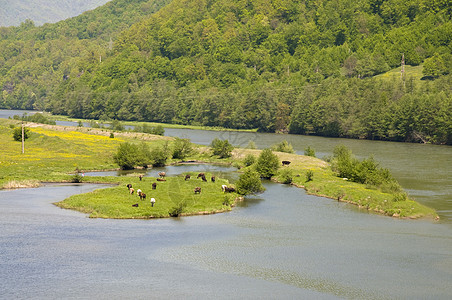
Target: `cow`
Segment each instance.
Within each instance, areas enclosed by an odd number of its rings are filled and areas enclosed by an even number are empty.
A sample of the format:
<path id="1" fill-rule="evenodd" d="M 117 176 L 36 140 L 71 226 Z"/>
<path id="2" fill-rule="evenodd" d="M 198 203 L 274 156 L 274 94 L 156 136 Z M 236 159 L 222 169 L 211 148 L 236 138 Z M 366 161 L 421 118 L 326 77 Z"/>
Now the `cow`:
<path id="1" fill-rule="evenodd" d="M 152 184 L 152 189 L 155 190 L 157 185 L 155 182 L 153 183 Z"/>
<path id="2" fill-rule="evenodd" d="M 288 165 L 286 166 L 290 165 L 291 162 L 289 161 L 282 161 L 282 165 L 284 166 Z"/>
<path id="3" fill-rule="evenodd" d="M 197 194 L 197 193 L 200 194 L 201 192 L 201 187 L 195 187 L 194 189 L 194 193 Z"/>
<path id="4" fill-rule="evenodd" d="M 137 202 L 136 204 L 132 204 L 132 207 L 138 207 L 139 206 Z"/>
<path id="5" fill-rule="evenodd" d="M 185 174 L 185 181 L 189 180 L 191 177 L 188 173 L 186 176 Z"/>
<path id="6" fill-rule="evenodd" d="M 142 192 L 141 192 L 139 196 L 140 198 L 140 200 L 146 200 L 146 194 Z"/>
<path id="7" fill-rule="evenodd" d="M 197 179 L 201 177 L 201 178 L 206 176 L 205 175 L 204 173 L 200 173 L 197 175 Z"/>
<path id="8" fill-rule="evenodd" d="M 139 197 L 142 192 L 141 189 L 139 189 L 137 190 L 137 194 Z"/>
<path id="9" fill-rule="evenodd" d="M 132 187 L 132 184 L 128 183 L 130 184 L 127 184 L 126 186 L 128 189 L 129 191 Z"/>
<path id="10" fill-rule="evenodd" d="M 215 182 L 216 179 L 215 176 L 212 176 L 211 179 L 212 182 Z"/>
<path id="11" fill-rule="evenodd" d="M 141 173 L 139 176 L 139 180 L 142 181 L 143 175 Z"/>
<path id="12" fill-rule="evenodd" d="M 158 178 L 155 180 L 163 182 L 164 181 L 166 181 L 166 179 L 162 178 Z"/>
<path id="13" fill-rule="evenodd" d="M 227 187 L 227 185 L 222 185 L 222 190 L 224 193 Z"/>
<path id="14" fill-rule="evenodd" d="M 151 198 L 150 203 L 151 201 L 151 205 L 153 208 L 156 201 L 155 198 Z"/>
<path id="15" fill-rule="evenodd" d="M 201 177 L 202 181 L 207 182 L 207 180 L 205 176 L 203 176 Z"/>
<path id="16" fill-rule="evenodd" d="M 166 176 L 166 172 L 160 172 L 157 174 L 161 177 L 159 178 L 164 178 Z"/>
<path id="17" fill-rule="evenodd" d="M 133 195 L 134 191 L 133 187 L 132 189 L 131 187 L 129 190 L 130 195 Z"/>
<path id="18" fill-rule="evenodd" d="M 235 188 L 231 187 L 226 187 L 224 190 L 224 192 L 230 193 L 235 192 Z"/>

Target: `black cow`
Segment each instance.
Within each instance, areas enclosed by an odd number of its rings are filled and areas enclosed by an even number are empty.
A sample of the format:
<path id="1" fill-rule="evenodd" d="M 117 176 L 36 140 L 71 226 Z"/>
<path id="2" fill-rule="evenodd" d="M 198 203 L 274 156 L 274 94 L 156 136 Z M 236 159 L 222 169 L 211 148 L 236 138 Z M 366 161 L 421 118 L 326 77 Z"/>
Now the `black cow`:
<path id="1" fill-rule="evenodd" d="M 195 187 L 194 189 L 194 193 L 197 194 L 197 193 L 200 194 L 201 192 L 201 187 Z"/>

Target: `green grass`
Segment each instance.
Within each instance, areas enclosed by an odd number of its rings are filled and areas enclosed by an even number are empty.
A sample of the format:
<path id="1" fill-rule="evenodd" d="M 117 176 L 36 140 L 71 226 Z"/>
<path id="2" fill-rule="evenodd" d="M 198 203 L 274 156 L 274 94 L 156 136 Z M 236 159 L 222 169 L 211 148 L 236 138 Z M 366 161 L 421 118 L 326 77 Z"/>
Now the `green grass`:
<path id="1" fill-rule="evenodd" d="M 411 78 L 413 78 L 420 81 L 423 76 L 422 72 L 423 68 L 423 66 L 422 65 L 416 66 L 405 65 L 405 77 L 406 79 Z M 401 67 L 399 67 L 391 70 L 385 73 L 375 76 L 375 78 L 379 78 L 383 80 L 400 80 L 401 78 Z"/>
<path id="2" fill-rule="evenodd" d="M 63 201 L 56 203 L 59 207 L 76 210 L 90 215 L 90 217 L 101 218 L 140 219 L 170 217 L 178 207 L 181 207 L 181 215 L 208 214 L 232 210 L 230 205 L 224 205 L 226 197 L 238 198 L 237 194 L 223 194 L 221 187 L 222 184 L 230 184 L 227 180 L 217 178 L 216 182 L 204 182 L 200 179 L 192 178 L 189 180 L 185 181 L 183 175 L 175 177 L 167 177 L 165 182 L 158 181 L 154 178 L 146 177 L 141 182 L 136 178 L 121 178 L 121 183 L 116 187 L 103 189 L 84 194 L 75 195 Z M 139 188 L 147 195 L 146 200 L 141 200 L 135 192 L 132 196 L 126 187 L 126 183 L 131 183 L 136 192 Z M 201 193 L 197 194 L 194 193 L 194 187 L 201 187 Z M 151 206 L 151 198 L 157 199 L 154 207 Z M 154 182 L 158 184 L 154 191 L 151 186 Z M 138 204 L 138 207 L 133 207 L 132 204 Z"/>

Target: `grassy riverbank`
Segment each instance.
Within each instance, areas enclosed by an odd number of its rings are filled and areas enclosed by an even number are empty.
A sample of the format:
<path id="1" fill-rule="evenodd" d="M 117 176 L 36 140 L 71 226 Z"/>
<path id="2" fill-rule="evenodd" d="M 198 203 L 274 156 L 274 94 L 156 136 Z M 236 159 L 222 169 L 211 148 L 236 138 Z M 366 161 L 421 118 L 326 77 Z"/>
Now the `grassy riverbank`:
<path id="1" fill-rule="evenodd" d="M 14 187 L 35 186 L 37 182 L 72 182 L 76 168 L 83 171 L 115 169 L 119 167 L 113 162 L 113 156 L 119 144 L 126 141 L 145 143 L 152 147 L 159 147 L 166 143 L 172 144 L 172 138 L 139 133 L 114 133 L 114 138 L 110 138 L 110 130 L 98 129 L 30 124 L 31 135 L 25 144 L 25 154 L 21 154 L 21 143 L 12 140 L 12 127 L 20 125 L 18 121 L 10 120 L 0 120 L 0 140 L 5 141 L 1 145 L 0 172 L 0 188 Z M 117 203 L 122 203 L 122 208 L 127 208 L 121 215 L 127 218 L 167 217 L 181 202 L 184 206 L 183 212 L 187 214 L 219 212 L 230 209 L 229 205 L 223 205 L 225 199 L 220 187 L 222 180 L 202 187 L 202 195 L 194 195 L 192 183 L 196 181 L 183 182 L 182 178 L 168 178 L 167 184 L 158 184 L 161 188 L 152 192 L 148 185 L 152 179 L 145 178 L 145 182 L 138 182 L 138 177 L 131 178 L 111 177 L 84 177 L 83 182 L 95 182 L 118 183 L 118 187 L 73 197 L 65 204 L 67 208 L 76 208 L 76 203 L 85 203 L 78 210 L 88 212 L 94 217 L 119 217 Z M 276 152 L 280 160 L 289 160 L 292 164 L 281 168 L 274 180 L 283 182 L 283 173 L 289 170 L 293 176 L 292 184 L 306 189 L 308 193 L 354 204 L 365 210 L 396 217 L 411 218 L 437 218 L 435 211 L 412 200 L 397 201 L 394 196 L 371 187 L 343 180 L 335 175 L 328 163 L 313 157 Z M 216 163 L 222 163 L 243 166 L 243 158 L 248 154 L 259 155 L 260 150 L 242 149 L 235 149 L 231 158 L 219 159 L 210 155 L 207 148 L 198 146 L 196 154 L 186 159 Z M 148 195 L 147 200 L 140 205 L 140 200 L 135 196 L 127 195 L 126 183 L 143 184 L 142 190 Z M 111 199 L 111 206 L 105 209 L 110 213 L 100 212 L 97 208 L 104 207 L 107 199 Z M 150 208 L 150 197 L 156 198 L 158 202 L 154 208 Z M 311 181 L 306 181 L 306 174 L 309 170 L 313 175 Z M 139 207 L 132 207 L 137 202 Z"/>

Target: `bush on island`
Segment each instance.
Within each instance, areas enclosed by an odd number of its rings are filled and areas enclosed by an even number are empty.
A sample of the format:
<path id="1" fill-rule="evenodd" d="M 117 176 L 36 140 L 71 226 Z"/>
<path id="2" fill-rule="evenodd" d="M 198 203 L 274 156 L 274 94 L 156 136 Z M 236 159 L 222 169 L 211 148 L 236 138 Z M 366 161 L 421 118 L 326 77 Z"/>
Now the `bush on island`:
<path id="1" fill-rule="evenodd" d="M 278 169 L 280 165 L 278 157 L 269 149 L 264 149 L 259 156 L 256 163 L 256 170 L 261 177 L 264 178 L 269 179 L 276 174 Z"/>

